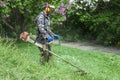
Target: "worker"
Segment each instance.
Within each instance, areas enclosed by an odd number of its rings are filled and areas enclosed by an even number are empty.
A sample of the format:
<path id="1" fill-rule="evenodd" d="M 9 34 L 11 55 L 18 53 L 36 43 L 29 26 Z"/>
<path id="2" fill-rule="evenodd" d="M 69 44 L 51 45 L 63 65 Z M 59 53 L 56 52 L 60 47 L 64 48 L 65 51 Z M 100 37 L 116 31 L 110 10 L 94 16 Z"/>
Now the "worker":
<path id="1" fill-rule="evenodd" d="M 50 16 L 51 14 L 54 10 L 55 6 L 51 5 L 47 3 L 45 3 L 42 8 L 43 11 L 39 13 L 40 14 L 36 17 L 35 21 L 37 25 L 38 31 L 37 37 L 35 41 L 35 42 L 39 43 L 43 45 L 43 48 L 40 48 L 39 46 L 40 51 L 42 52 L 40 61 L 43 63 L 45 62 L 43 61 L 48 61 L 51 55 L 50 52 L 48 55 L 47 53 L 44 49 L 52 50 L 51 49 L 51 47 L 49 43 L 53 41 L 54 39 L 58 39 L 59 37 L 59 36 L 53 33 L 50 28 Z M 47 48 L 46 46 L 47 44 Z"/>

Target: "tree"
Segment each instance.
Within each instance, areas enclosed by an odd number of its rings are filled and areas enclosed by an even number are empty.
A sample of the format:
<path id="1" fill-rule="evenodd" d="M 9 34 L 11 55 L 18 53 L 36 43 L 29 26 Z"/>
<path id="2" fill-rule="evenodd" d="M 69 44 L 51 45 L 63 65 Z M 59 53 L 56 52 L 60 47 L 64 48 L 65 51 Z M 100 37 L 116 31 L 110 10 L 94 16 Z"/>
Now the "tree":
<path id="1" fill-rule="evenodd" d="M 118 45 L 119 47 L 120 43 L 120 26 L 119 28 L 120 22 L 119 24 L 120 18 L 120 9 L 119 11 L 120 5 L 119 7 L 120 1 L 118 0 L 113 0 L 115 1 L 111 0 L 110 1 L 104 0 L 75 0 L 75 3 L 74 1 L 73 6 L 70 11 L 67 12 L 68 16 L 67 14 L 67 22 L 69 23 L 67 28 L 69 28 L 69 32 L 71 36 L 71 32 L 73 36 L 78 36 L 78 40 L 80 36 L 81 38 L 81 36 L 86 38 L 93 39 L 106 45 Z"/>
<path id="2" fill-rule="evenodd" d="M 33 26 L 35 29 L 34 19 L 38 14 L 40 12 L 43 1 L 37 0 L 3 0 L 5 1 L 0 1 L 1 2 L 0 5 L 0 19 L 1 17 L 0 23 L 7 34 L 7 36 L 11 36 L 14 37 L 12 36 L 17 37 L 15 36 L 19 37 L 19 34 L 24 31 L 27 31 L 33 29 Z"/>
<path id="3" fill-rule="evenodd" d="M 19 37 L 19 34 L 24 31 L 29 31 L 33 33 L 35 33 L 36 29 L 35 29 L 36 27 L 34 26 L 36 26 L 34 22 L 34 20 L 41 10 L 42 5 L 46 2 L 47 2 L 56 6 L 57 9 L 59 4 L 60 5 L 62 1 L 65 1 L 63 0 L 55 1 L 51 0 L 45 1 L 47 0 L 5 0 L 3 1 L 4 0 L 0 1 L 0 22 L 2 29 L 1 27 L 2 31 L 4 28 L 6 35 L 7 33 L 7 36 L 15 37 Z M 55 23 L 60 20 L 57 20 L 61 17 L 59 15 L 58 17 L 56 16 L 54 17 L 55 16 L 51 16 L 53 17 L 52 19 Z"/>

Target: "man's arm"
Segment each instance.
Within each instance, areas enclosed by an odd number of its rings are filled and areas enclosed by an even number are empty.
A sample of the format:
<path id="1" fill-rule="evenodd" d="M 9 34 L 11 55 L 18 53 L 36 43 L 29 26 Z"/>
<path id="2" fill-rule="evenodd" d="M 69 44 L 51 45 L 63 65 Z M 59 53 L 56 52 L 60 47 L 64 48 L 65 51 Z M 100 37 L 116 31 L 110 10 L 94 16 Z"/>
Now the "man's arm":
<path id="1" fill-rule="evenodd" d="M 53 37 L 55 34 L 51 31 L 50 27 L 47 27 L 47 31 L 49 35 Z"/>
<path id="2" fill-rule="evenodd" d="M 44 22 L 44 15 L 43 14 L 39 14 L 37 21 L 38 28 L 40 33 L 43 34 L 47 34 L 47 33 L 44 27 L 45 27 Z"/>

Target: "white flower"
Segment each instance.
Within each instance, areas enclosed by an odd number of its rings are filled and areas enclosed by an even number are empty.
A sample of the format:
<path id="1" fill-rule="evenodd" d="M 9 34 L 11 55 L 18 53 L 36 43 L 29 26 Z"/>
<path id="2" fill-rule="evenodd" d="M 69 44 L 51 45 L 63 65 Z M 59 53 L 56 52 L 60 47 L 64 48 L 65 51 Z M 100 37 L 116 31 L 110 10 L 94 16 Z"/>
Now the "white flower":
<path id="1" fill-rule="evenodd" d="M 75 0 L 70 0 L 69 2 L 71 5 L 74 1 Z"/>

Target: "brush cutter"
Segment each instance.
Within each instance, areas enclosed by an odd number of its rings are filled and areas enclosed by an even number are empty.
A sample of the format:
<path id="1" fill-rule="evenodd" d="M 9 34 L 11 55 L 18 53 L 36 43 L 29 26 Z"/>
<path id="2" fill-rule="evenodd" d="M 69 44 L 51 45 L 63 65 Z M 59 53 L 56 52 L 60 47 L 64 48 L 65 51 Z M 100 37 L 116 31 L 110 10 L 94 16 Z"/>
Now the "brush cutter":
<path id="1" fill-rule="evenodd" d="M 35 41 L 31 39 L 28 32 L 24 32 L 20 34 L 20 38 L 24 41 L 29 42 L 41 48 L 44 48 L 42 47 L 43 45 L 36 42 L 36 43 L 33 42 Z M 81 69 L 77 66 L 69 62 L 63 58 L 51 51 L 47 49 L 43 49 L 46 51 L 50 53 L 63 61 L 72 66 L 78 69 L 79 70 L 76 72 L 80 72 L 82 74 L 86 74 L 86 72 L 85 71 Z"/>

